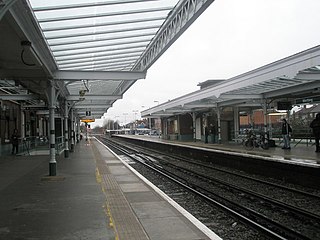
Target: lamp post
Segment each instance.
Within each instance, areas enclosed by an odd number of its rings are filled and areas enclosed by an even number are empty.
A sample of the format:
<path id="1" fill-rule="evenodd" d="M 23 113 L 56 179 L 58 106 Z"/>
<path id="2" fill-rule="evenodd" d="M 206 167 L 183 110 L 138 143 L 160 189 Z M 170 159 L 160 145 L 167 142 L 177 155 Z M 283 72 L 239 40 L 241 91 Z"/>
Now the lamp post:
<path id="1" fill-rule="evenodd" d="M 116 130 L 118 130 L 118 125 L 119 125 L 117 121 L 117 118 L 119 118 L 119 116 L 115 116 L 116 121 L 114 122 L 117 124 L 116 127 L 117 125 Z"/>
<path id="2" fill-rule="evenodd" d="M 126 116 L 129 114 L 127 113 L 123 113 L 124 117 L 124 130 L 126 127 Z M 126 134 L 126 129 L 125 132 Z"/>
<path id="3" fill-rule="evenodd" d="M 137 120 L 136 116 L 139 111 L 137 110 L 133 110 L 134 116 L 134 124 L 135 134 L 137 130 Z"/>

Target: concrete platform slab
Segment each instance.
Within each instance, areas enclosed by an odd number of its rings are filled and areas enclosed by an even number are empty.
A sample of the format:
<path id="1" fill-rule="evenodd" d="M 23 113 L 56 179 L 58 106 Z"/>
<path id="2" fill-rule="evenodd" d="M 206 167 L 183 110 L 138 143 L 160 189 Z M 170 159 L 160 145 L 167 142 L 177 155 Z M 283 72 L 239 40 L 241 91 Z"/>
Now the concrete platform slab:
<path id="1" fill-rule="evenodd" d="M 112 165 L 108 167 L 110 168 L 109 169 L 112 174 L 117 175 L 126 175 L 130 173 L 130 172 L 125 166 L 121 165 L 116 166 Z"/>
<path id="2" fill-rule="evenodd" d="M 180 240 L 204 240 L 203 236 L 196 234 L 196 232 L 191 229 L 189 225 L 184 222 L 178 217 L 167 217 L 163 218 L 145 218 L 141 219 L 142 224 L 144 225 L 148 234 L 152 240 L 173 240 L 171 239 Z"/>
<path id="3" fill-rule="evenodd" d="M 157 218 L 172 217 L 177 216 L 177 212 L 172 209 L 174 208 L 168 207 L 167 202 L 163 201 L 158 201 L 156 202 L 146 202 L 132 203 L 131 205 L 139 219 L 149 218 Z"/>
<path id="4" fill-rule="evenodd" d="M 122 191 L 125 192 L 145 192 L 150 191 L 150 189 L 146 187 L 143 183 L 121 183 L 123 184 L 119 184 L 121 188 Z"/>
<path id="5" fill-rule="evenodd" d="M 124 194 L 126 198 L 131 204 L 134 203 L 139 203 L 143 202 L 144 203 L 149 202 L 162 201 L 162 199 L 157 195 L 153 192 L 151 191 L 147 191 L 149 192 L 128 192 L 124 193 Z"/>
<path id="6" fill-rule="evenodd" d="M 130 182 L 138 182 L 139 180 L 140 179 L 133 175 L 116 175 L 118 176 L 114 176 L 117 182 L 121 183 Z"/>

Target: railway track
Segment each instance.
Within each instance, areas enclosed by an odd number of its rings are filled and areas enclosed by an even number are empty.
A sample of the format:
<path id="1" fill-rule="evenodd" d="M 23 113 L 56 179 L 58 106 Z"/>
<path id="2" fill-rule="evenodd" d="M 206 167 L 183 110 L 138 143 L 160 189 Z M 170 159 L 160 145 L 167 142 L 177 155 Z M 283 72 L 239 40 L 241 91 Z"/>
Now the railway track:
<path id="1" fill-rule="evenodd" d="M 207 203 L 211 204 L 221 209 L 236 220 L 248 226 L 267 238 L 278 239 L 320 239 L 319 223 L 320 218 L 319 214 L 307 211 L 291 204 L 278 200 L 261 193 L 238 184 L 230 183 L 230 176 L 234 176 L 245 179 L 247 186 L 249 181 L 253 181 L 255 185 L 259 182 L 268 188 L 277 187 L 281 189 L 283 196 L 285 190 L 299 194 L 311 199 L 317 199 L 312 201 L 319 201 L 319 196 L 314 194 L 306 193 L 302 191 L 280 186 L 253 178 L 248 176 L 236 174 L 229 171 L 218 169 L 225 174 L 224 178 L 218 177 L 213 177 L 218 170 L 214 167 L 207 164 L 192 161 L 177 157 L 170 156 L 157 152 L 150 153 L 150 151 L 140 147 L 124 145 L 110 140 L 105 140 L 108 146 L 147 167 L 158 174 L 167 178 L 201 198 Z"/>

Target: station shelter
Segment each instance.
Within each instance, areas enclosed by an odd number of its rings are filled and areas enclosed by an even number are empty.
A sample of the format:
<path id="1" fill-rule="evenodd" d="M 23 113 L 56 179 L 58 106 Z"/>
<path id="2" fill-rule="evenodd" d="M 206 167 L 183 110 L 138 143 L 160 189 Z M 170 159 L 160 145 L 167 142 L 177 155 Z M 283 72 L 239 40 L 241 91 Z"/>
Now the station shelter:
<path id="1" fill-rule="evenodd" d="M 74 1 L 66 3 L 58 0 L 47 1 L 27 0 L 5 0 L 0 2 L 0 130 L 0 155 L 10 153 L 10 138 L 15 128 L 19 131 L 20 149 L 24 148 L 29 154 L 32 147 L 45 145 L 49 156 L 49 176 L 56 176 L 56 154 L 63 150 L 66 158 L 79 139 L 81 121 L 92 121 L 103 116 L 116 101 L 122 98 L 124 93 L 138 80 L 146 78 L 147 71 L 162 55 L 214 1 L 175 0 L 167 1 L 143 0 L 113 1 Z"/>
<path id="2" fill-rule="evenodd" d="M 223 143 L 231 141 L 239 141 L 243 136 L 244 130 L 250 128 L 257 131 L 266 138 L 272 137 L 272 133 L 276 134 L 272 125 L 278 125 L 279 126 L 282 118 L 290 119 L 295 106 L 303 107 L 309 104 L 318 104 L 320 93 L 320 45 L 253 70 L 228 79 L 214 79 L 208 80 L 199 84 L 200 90 L 185 95 L 161 104 L 146 110 L 141 113 L 142 117 L 151 118 L 161 118 L 162 126 L 162 137 L 166 139 L 186 141 L 201 141 L 215 143 Z"/>

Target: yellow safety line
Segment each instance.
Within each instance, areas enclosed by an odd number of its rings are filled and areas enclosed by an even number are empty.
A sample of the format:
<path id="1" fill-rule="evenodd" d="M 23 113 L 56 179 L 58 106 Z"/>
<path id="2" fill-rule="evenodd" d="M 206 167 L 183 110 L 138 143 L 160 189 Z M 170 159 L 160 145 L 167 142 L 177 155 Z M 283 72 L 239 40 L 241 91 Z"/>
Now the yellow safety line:
<path id="1" fill-rule="evenodd" d="M 117 232 L 114 222 L 109 205 L 108 204 L 106 200 L 106 204 L 103 206 L 105 214 L 108 216 L 109 220 L 109 226 L 114 229 L 113 230 L 115 235 L 115 240 L 120 240 L 120 239 Z M 96 167 L 95 174 L 97 183 L 100 184 L 102 191 L 104 194 L 107 199 L 106 191 L 104 187 L 104 185 L 102 181 L 102 177 L 101 175 L 98 167 Z M 96 154 L 98 153 L 95 153 L 95 149 L 93 149 L 94 155 L 95 161 L 97 164 Z M 92 147 L 93 148 L 93 144 Z"/>

